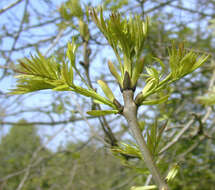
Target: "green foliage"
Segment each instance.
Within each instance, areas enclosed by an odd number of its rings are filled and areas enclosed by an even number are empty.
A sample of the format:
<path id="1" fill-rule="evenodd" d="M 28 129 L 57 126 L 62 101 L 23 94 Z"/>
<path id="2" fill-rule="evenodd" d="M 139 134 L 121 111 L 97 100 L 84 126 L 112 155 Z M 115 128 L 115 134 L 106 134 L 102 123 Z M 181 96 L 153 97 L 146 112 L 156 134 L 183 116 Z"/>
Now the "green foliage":
<path id="1" fill-rule="evenodd" d="M 12 94 L 22 94 L 39 90 L 52 89 L 58 91 L 74 91 L 85 96 L 90 97 L 96 100 L 101 103 L 105 104 L 113 108 L 116 108 L 115 104 L 109 100 L 103 97 L 98 94 L 91 88 L 87 89 L 78 86 L 73 83 L 73 67 L 77 71 L 75 64 L 75 56 L 76 46 L 73 44 L 68 44 L 68 48 L 67 55 L 70 61 L 70 66 L 68 66 L 68 63 L 63 62 L 62 65 L 58 63 L 52 58 L 46 58 L 41 54 L 39 52 L 38 56 L 33 57 L 33 55 L 30 60 L 26 58 L 20 61 L 20 67 L 17 71 L 22 74 L 16 77 L 18 78 L 17 84 L 18 82 L 17 89 L 13 90 Z"/>
<path id="2" fill-rule="evenodd" d="M 131 187 L 131 190 L 149 190 L 158 188 L 154 185 L 150 185 L 148 186 L 137 187 L 135 186 Z"/>
<path id="3" fill-rule="evenodd" d="M 168 182 L 174 179 L 178 172 L 179 168 L 178 164 L 174 164 L 171 168 L 167 175 L 165 179 L 166 179 L 167 183 Z"/>
<path id="4" fill-rule="evenodd" d="M 149 149 L 153 155 L 155 159 L 156 157 L 157 155 L 158 157 L 159 147 L 159 146 L 161 139 L 162 136 L 167 124 L 167 122 L 160 128 L 158 128 L 158 122 L 157 120 L 147 129 L 146 133 L 147 137 L 147 144 L 149 148 Z"/>
<path id="5" fill-rule="evenodd" d="M 116 110 L 93 110 L 86 112 L 90 115 L 97 116 L 101 116 L 111 114 L 116 114 L 120 111 Z"/>
<path id="6" fill-rule="evenodd" d="M 8 175 L 22 170 L 26 168 L 26 163 L 27 165 L 30 161 L 35 150 L 41 145 L 41 141 L 39 137 L 36 133 L 36 129 L 34 126 L 28 125 L 14 125 L 10 130 L 10 131 L 6 136 L 2 137 L 0 145 L 0 156 L 1 154 L 0 160 L 1 164 L 0 169 L 0 178 L 6 177 Z M 7 179 L 7 190 L 12 190 L 16 189 L 20 182 L 23 177 L 23 173 L 19 174 L 21 175 L 16 175 L 12 178 Z M 20 122 L 22 123 L 25 121 L 21 120 Z"/>
<path id="7" fill-rule="evenodd" d="M 84 38 L 84 41 L 88 42 L 90 38 L 90 35 L 89 31 L 88 26 L 81 18 L 79 21 L 79 29 L 80 35 L 82 38 L 83 40 Z"/>
<path id="8" fill-rule="evenodd" d="M 206 95 L 197 97 L 197 101 L 201 104 L 208 106 L 214 105 L 215 103 L 215 89 L 213 86 L 212 90 L 209 91 Z"/>
<path id="9" fill-rule="evenodd" d="M 199 57 L 199 54 L 192 51 L 185 50 L 183 46 L 183 44 L 179 44 L 179 48 L 177 49 L 173 43 L 171 50 L 170 48 L 169 51 L 169 59 L 170 73 L 165 77 L 164 78 L 165 72 L 164 74 L 165 69 L 164 64 L 160 59 L 156 58 L 156 59 L 162 67 L 162 71 L 159 72 L 158 70 L 152 67 L 148 68 L 146 68 L 147 74 L 145 75 L 146 77 L 146 84 L 142 91 L 136 99 L 136 103 L 139 104 L 144 104 L 145 99 L 149 96 L 155 93 L 159 92 L 168 88 L 170 84 L 180 79 L 186 75 L 189 74 L 200 67 L 200 66 L 206 62 L 209 57 L 209 55 L 203 55 Z M 161 97 L 161 99 L 155 100 L 150 104 L 157 104 L 161 102 L 161 103 L 167 100 L 168 99 L 168 95 L 164 95 L 166 96 Z"/>
<path id="10" fill-rule="evenodd" d="M 59 11 L 61 15 L 61 17 L 68 21 L 73 17 L 75 17 L 82 18 L 84 14 L 83 9 L 82 11 L 81 5 L 79 0 L 69 0 L 64 4 L 62 4 Z"/>
<path id="11" fill-rule="evenodd" d="M 102 89 L 104 93 L 109 100 L 113 102 L 115 98 L 112 92 L 108 86 L 104 81 L 100 80 L 97 81 L 100 86 Z"/>
<path id="12" fill-rule="evenodd" d="M 31 56 L 31 59 L 26 58 L 19 61 L 20 63 L 20 67 L 17 71 L 22 74 L 16 77 L 18 78 L 17 84 L 18 82 L 17 89 L 12 92 L 12 94 L 22 94 L 35 91 L 47 89 L 54 89 L 60 87 L 63 85 L 65 90 L 69 90 L 69 87 L 67 86 L 65 84 L 65 78 L 66 80 L 69 76 L 72 77 L 72 71 L 68 72 L 67 65 L 66 66 L 64 62 L 62 66 L 53 59 L 55 58 L 46 58 L 40 53 L 38 53 L 38 56 Z"/>
<path id="13" fill-rule="evenodd" d="M 121 146 L 113 148 L 112 150 L 113 152 L 122 154 L 138 158 L 142 159 L 142 156 L 140 151 L 138 147 L 136 145 L 136 147 L 122 142 L 121 145 Z"/>
<path id="14" fill-rule="evenodd" d="M 54 58 L 46 58 L 38 52 L 38 56 L 31 56 L 31 60 L 26 58 L 20 61 L 20 69 L 18 70 L 21 74 L 18 78 L 18 83 L 17 88 L 12 94 L 21 94 L 46 89 L 51 89 L 59 91 L 72 91 L 94 99 L 98 103 L 106 104 L 115 110 L 103 111 L 92 111 L 87 113 L 94 115 L 102 115 L 121 112 L 121 107 L 117 102 L 111 90 L 106 83 L 100 80 L 98 82 L 108 99 L 101 96 L 88 86 L 88 89 L 75 85 L 73 81 L 73 68 L 78 74 L 84 80 L 75 64 L 76 60 L 76 56 L 75 56 L 77 48 L 73 40 L 72 44 L 68 43 L 67 56 L 70 62 L 70 67 L 67 62 L 60 63 L 55 61 Z M 110 60 L 108 63 L 110 71 L 117 80 L 122 90 L 127 89 L 135 89 L 138 79 L 144 68 L 144 62 L 141 57 L 143 52 L 145 42 L 148 29 L 148 17 L 145 22 L 142 22 L 141 17 L 136 14 L 134 17 L 130 16 L 128 20 L 124 18 L 118 13 L 112 13 L 109 19 L 104 20 L 103 9 L 100 7 L 100 17 L 98 17 L 95 9 L 91 9 L 91 15 L 94 21 L 106 38 L 113 49 L 119 62 L 121 73 L 121 77 Z M 136 98 L 135 102 L 138 105 L 150 105 L 159 104 L 167 101 L 169 94 L 165 94 L 157 99 L 146 100 L 147 97 L 151 95 L 167 89 L 170 84 L 197 69 L 208 59 L 209 55 L 203 55 L 197 60 L 198 55 L 192 51 L 187 52 L 181 44 L 177 50 L 174 45 L 169 51 L 169 63 L 171 71 L 162 81 L 164 75 L 165 67 L 162 61 L 157 58 L 153 58 L 161 65 L 162 69 L 161 72 L 152 67 L 145 67 L 147 72 L 146 77 L 146 85 Z M 88 40 L 88 26 L 81 20 L 79 20 L 80 30 L 81 35 Z M 121 59 L 121 53 L 123 56 L 123 63 Z"/>
<path id="15" fill-rule="evenodd" d="M 177 80 L 188 74 L 192 72 L 201 66 L 209 57 L 209 55 L 203 55 L 199 57 L 199 54 L 196 53 L 192 51 L 188 51 L 184 49 L 183 44 L 180 44 L 178 49 L 174 48 L 174 43 L 172 47 L 169 51 L 169 57 L 170 55 L 169 63 L 171 71 L 171 77 L 173 80 Z"/>
<path id="16" fill-rule="evenodd" d="M 98 17 L 95 9 L 91 9 L 91 15 L 94 21 L 109 43 L 113 49 L 120 65 L 122 80 L 117 80 L 119 82 L 123 81 L 126 70 L 128 73 L 131 79 L 134 68 L 138 66 L 136 65 L 140 64 L 140 58 L 142 54 L 144 46 L 144 42 L 145 42 L 148 29 L 148 17 L 144 23 L 139 16 L 135 15 L 133 18 L 131 15 L 128 21 L 127 18 L 123 18 L 119 13 L 112 13 L 109 19 L 105 20 L 104 21 L 103 10 L 104 9 L 100 8 L 100 17 Z M 135 82 L 136 76 L 137 78 L 138 73 L 134 72 L 135 75 L 133 77 Z M 121 58 L 121 52 L 123 55 L 123 64 Z M 132 85 L 136 86 L 136 83 Z M 121 84 L 122 87 L 122 83 Z"/>
<path id="17" fill-rule="evenodd" d="M 103 3 L 103 6 L 109 10 L 113 11 L 117 11 L 118 10 L 124 6 L 128 4 L 128 0 L 119 0 L 121 1 L 117 0 L 105 0 L 101 3 Z"/>

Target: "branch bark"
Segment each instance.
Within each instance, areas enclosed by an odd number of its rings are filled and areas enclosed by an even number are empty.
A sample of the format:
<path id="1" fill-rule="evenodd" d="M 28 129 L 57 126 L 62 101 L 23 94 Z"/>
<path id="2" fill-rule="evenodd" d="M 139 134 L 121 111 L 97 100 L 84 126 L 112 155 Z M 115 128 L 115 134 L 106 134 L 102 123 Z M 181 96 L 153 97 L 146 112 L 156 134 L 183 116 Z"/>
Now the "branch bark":
<path id="1" fill-rule="evenodd" d="M 124 107 L 123 114 L 126 119 L 131 130 L 132 134 L 136 141 L 144 158 L 146 165 L 150 171 L 152 175 L 153 179 L 160 190 L 167 190 L 169 189 L 167 185 L 164 180 L 163 180 L 159 171 L 148 148 L 141 131 L 138 125 L 137 114 L 137 106 L 134 101 L 133 98 L 133 91 L 131 90 L 124 90 L 123 93 L 124 103 Z"/>
<path id="2" fill-rule="evenodd" d="M 21 2 L 22 2 L 22 0 L 18 0 L 5 7 L 0 10 L 0 14 L 4 13 L 6 11 L 12 8 Z"/>

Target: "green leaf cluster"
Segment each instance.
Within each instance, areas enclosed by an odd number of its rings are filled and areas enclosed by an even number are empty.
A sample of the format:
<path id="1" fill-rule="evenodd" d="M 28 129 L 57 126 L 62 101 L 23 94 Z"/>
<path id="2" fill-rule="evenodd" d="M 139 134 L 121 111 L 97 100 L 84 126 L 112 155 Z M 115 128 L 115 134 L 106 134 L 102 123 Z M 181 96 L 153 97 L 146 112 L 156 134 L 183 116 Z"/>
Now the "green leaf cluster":
<path id="1" fill-rule="evenodd" d="M 117 104 L 114 103 L 118 101 L 116 101 L 113 94 L 109 88 L 106 83 L 100 80 L 99 82 L 107 98 L 104 97 L 95 92 L 95 90 L 89 87 L 88 89 L 82 87 L 74 84 L 73 77 L 73 68 L 78 72 L 78 71 L 75 65 L 75 53 L 77 48 L 74 43 L 70 44 L 68 44 L 67 56 L 70 61 L 70 66 L 66 61 L 61 64 L 55 61 L 54 57 L 46 58 L 40 53 L 36 56 L 31 56 L 31 58 L 26 58 L 19 61 L 20 65 L 17 71 L 21 74 L 17 76 L 17 88 L 12 91 L 11 94 L 23 94 L 40 90 L 49 89 L 60 91 L 73 91 L 82 95 L 93 98 L 97 102 L 95 103 L 105 104 L 114 109 L 115 110 L 103 111 L 92 111 L 87 113 L 94 115 L 101 115 L 113 113 L 117 113 L 119 112 Z"/>
<path id="2" fill-rule="evenodd" d="M 94 21 L 109 43 L 113 49 L 118 61 L 120 65 L 121 76 L 120 78 L 115 76 L 118 82 L 122 88 L 127 88 L 123 84 L 124 77 L 126 72 L 128 72 L 129 77 L 131 81 L 131 88 L 135 86 L 138 78 L 139 72 L 143 66 L 143 61 L 140 59 L 143 53 L 144 43 L 146 39 L 148 28 L 148 17 L 144 23 L 139 15 L 135 15 L 134 17 L 130 16 L 129 19 L 123 17 L 118 13 L 112 13 L 109 18 L 110 19 L 105 20 L 103 14 L 103 10 L 104 9 L 100 8 L 100 16 L 98 16 L 96 10 L 94 9 L 91 10 L 91 15 Z M 113 65 L 111 65 L 111 74 L 115 70 Z M 124 56 L 121 58 L 121 54 Z"/>
<path id="3" fill-rule="evenodd" d="M 116 147 L 112 148 L 112 151 L 116 153 L 119 153 L 124 155 L 133 156 L 131 157 L 141 158 L 142 160 L 142 155 L 138 147 L 136 146 L 132 146 L 128 144 L 122 142 L 121 145 L 121 146 Z"/>
<path id="4" fill-rule="evenodd" d="M 63 4 L 61 6 L 59 11 L 62 18 L 63 18 L 68 21 L 70 21 L 72 17 L 76 17 L 81 18 L 83 17 L 84 13 L 83 11 L 79 0 L 69 0 L 67 1 Z"/>
<path id="5" fill-rule="evenodd" d="M 213 87 L 212 90 L 209 91 L 206 95 L 197 97 L 197 101 L 201 104 L 208 106 L 211 106 L 215 104 L 215 87 Z"/>
<path id="6" fill-rule="evenodd" d="M 150 190 L 155 189 L 158 187 L 155 185 L 150 185 L 146 186 L 137 186 L 139 187 L 135 186 L 131 187 L 131 190 Z"/>
<path id="7" fill-rule="evenodd" d="M 199 57 L 199 54 L 194 52 L 191 50 L 189 51 L 185 49 L 183 43 L 179 44 L 179 48 L 177 49 L 173 43 L 171 50 L 170 48 L 169 51 L 169 64 L 171 71 L 171 77 L 173 80 L 177 80 L 188 74 L 192 72 L 198 68 L 208 59 L 209 55 L 203 55 Z"/>
<path id="8" fill-rule="evenodd" d="M 145 100 L 147 97 L 151 95 L 159 92 L 164 90 L 168 88 L 170 84 L 180 79 L 186 75 L 189 74 L 204 64 L 210 56 L 206 54 L 201 56 L 197 53 L 191 50 L 185 50 L 183 44 L 179 44 L 179 48 L 176 48 L 174 44 L 173 44 L 171 48 L 169 50 L 169 64 L 170 72 L 167 76 L 165 73 L 167 69 L 164 64 L 163 61 L 157 58 L 153 58 L 161 65 L 162 69 L 163 70 L 159 71 L 153 67 L 147 68 L 146 67 L 147 74 L 145 75 L 146 77 L 146 84 L 141 92 L 136 98 L 136 100 L 135 100 L 138 105 L 150 103 L 151 105 L 154 104 L 158 104 L 164 102 L 168 99 L 169 94 L 165 95 L 159 99 L 155 100 Z"/>
<path id="9" fill-rule="evenodd" d="M 77 48 L 73 40 L 72 44 L 68 43 L 67 57 L 70 63 L 64 61 L 61 63 L 57 62 L 53 57 L 47 58 L 40 53 L 36 56 L 32 56 L 19 61 L 20 64 L 17 88 L 11 93 L 16 94 L 21 94 L 46 89 L 51 89 L 59 91 L 72 91 L 93 99 L 95 103 L 104 104 L 112 108 L 112 110 L 106 110 L 102 111 L 94 110 L 88 112 L 88 114 L 100 116 L 103 115 L 122 112 L 123 108 L 114 95 L 112 91 L 104 81 L 98 79 L 98 83 L 105 94 L 106 98 L 98 94 L 95 90 L 88 86 L 77 68 L 75 64 L 76 60 L 76 56 L 75 56 Z M 139 15 L 135 15 L 134 17 L 124 18 L 118 13 L 112 13 L 109 18 L 110 19 L 105 20 L 103 14 L 103 10 L 101 7 L 99 17 L 95 9 L 91 9 L 90 13 L 93 20 L 104 35 L 116 54 L 119 63 L 120 73 L 117 70 L 114 64 L 110 61 L 108 63 L 109 69 L 111 73 L 116 79 L 122 91 L 125 90 L 135 90 L 137 82 L 144 68 L 144 59 L 142 55 L 144 48 L 144 43 L 146 39 L 148 28 L 148 17 L 144 23 Z M 169 64 L 170 72 L 166 75 L 168 68 L 166 68 L 162 60 L 155 58 L 153 59 L 161 65 L 161 71 L 154 67 L 145 67 L 146 73 L 145 85 L 141 92 L 135 97 L 135 102 L 138 106 L 143 105 L 151 105 L 163 103 L 168 100 L 170 93 L 165 93 L 168 89 L 170 84 L 197 69 L 208 59 L 209 55 L 200 55 L 192 51 L 185 50 L 182 43 L 177 49 L 174 44 L 169 50 Z M 79 20 L 80 32 L 85 40 L 89 40 L 89 34 L 88 27 L 83 21 L 81 17 Z M 73 80 L 73 69 L 77 73 L 88 88 L 84 88 L 75 84 Z M 155 94 L 160 95 L 155 99 L 147 99 L 149 96 Z M 79 6 L 76 1 L 72 2 L 76 2 L 75 6 Z"/>
<path id="10" fill-rule="evenodd" d="M 156 120 L 153 125 L 149 127 L 151 128 L 148 128 L 146 133 L 147 137 L 147 144 L 149 148 L 149 149 L 153 155 L 154 157 L 158 155 L 160 140 L 161 142 L 161 138 L 165 128 L 166 128 L 167 122 L 159 129 L 158 127 L 157 120 Z"/>

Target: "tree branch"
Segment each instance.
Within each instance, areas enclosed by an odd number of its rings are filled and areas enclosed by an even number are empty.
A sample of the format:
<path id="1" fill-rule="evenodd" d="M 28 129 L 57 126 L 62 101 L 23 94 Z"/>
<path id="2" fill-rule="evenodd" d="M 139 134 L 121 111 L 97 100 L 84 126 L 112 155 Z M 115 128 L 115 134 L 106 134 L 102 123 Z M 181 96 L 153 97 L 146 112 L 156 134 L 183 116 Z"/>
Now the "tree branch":
<path id="1" fill-rule="evenodd" d="M 123 114 L 127 121 L 133 135 L 136 141 L 139 146 L 141 152 L 144 158 L 146 165 L 150 171 L 155 182 L 159 189 L 160 190 L 168 190 L 168 187 L 164 180 L 163 180 L 159 171 L 158 168 L 157 168 L 152 156 L 142 135 L 142 133 L 138 125 L 137 114 L 137 106 L 134 101 L 133 98 L 133 91 L 131 90 L 124 90 L 123 93 L 124 103 L 124 107 Z"/>
<path id="2" fill-rule="evenodd" d="M 18 126 L 23 125 L 48 125 L 52 126 L 64 124 L 67 124 L 71 122 L 82 121 L 84 120 L 83 117 L 80 117 L 76 118 L 72 118 L 68 120 L 59 121 L 51 122 L 30 122 L 24 123 L 20 122 L 16 123 L 18 122 L 2 121 L 0 121 L 0 125 L 20 125 Z M 98 117 L 95 116 L 89 116 L 85 118 L 89 119 L 93 119 Z"/>
<path id="3" fill-rule="evenodd" d="M 18 0 L 12 3 L 6 7 L 5 7 L 0 10 L 0 14 L 1 14 L 10 9 L 22 1 L 23 0 Z"/>
<path id="4" fill-rule="evenodd" d="M 194 123 L 195 119 L 191 119 L 183 128 L 173 139 L 173 140 L 168 143 L 165 147 L 163 147 L 159 153 L 160 154 L 164 153 L 164 152 L 178 142 L 178 141 L 185 132 L 190 128 L 193 123 Z"/>

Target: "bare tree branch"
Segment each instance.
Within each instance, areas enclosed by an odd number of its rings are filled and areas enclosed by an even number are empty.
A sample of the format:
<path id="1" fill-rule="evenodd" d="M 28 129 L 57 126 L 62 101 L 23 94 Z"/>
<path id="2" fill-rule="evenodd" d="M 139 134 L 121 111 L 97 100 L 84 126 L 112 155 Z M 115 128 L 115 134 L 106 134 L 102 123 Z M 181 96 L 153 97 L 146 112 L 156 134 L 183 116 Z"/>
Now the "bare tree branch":
<path id="1" fill-rule="evenodd" d="M 5 7 L 1 9 L 0 10 L 0 15 L 6 11 L 12 8 L 21 2 L 23 0 L 18 0 Z"/>

